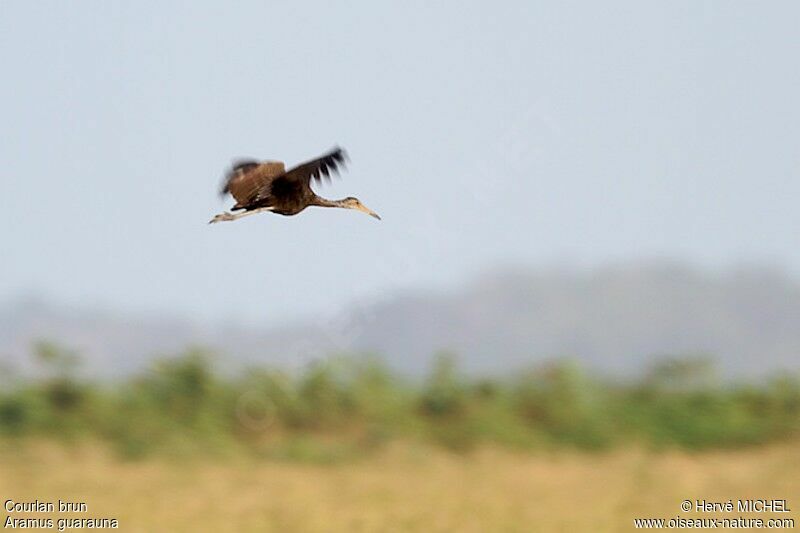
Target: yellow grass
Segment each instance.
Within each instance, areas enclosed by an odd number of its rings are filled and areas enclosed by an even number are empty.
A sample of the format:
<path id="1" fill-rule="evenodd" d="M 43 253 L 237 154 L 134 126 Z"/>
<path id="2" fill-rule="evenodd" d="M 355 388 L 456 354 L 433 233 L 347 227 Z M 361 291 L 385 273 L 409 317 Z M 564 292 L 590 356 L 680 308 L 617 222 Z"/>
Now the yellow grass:
<path id="1" fill-rule="evenodd" d="M 674 452 L 656 453 L 630 450 L 597 455 L 561 452 L 553 454 L 525 455 L 487 449 L 463 457 L 436 450 L 403 445 L 361 461 L 331 465 L 317 465 L 236 460 L 198 461 L 177 464 L 155 459 L 124 463 L 93 448 L 68 451 L 48 446 L 0 453 L 0 500 L 84 501 L 89 512 L 72 516 L 117 518 L 122 531 L 551 531 L 630 531 L 634 517 L 699 517 L 704 515 L 680 511 L 679 503 L 686 498 L 725 502 L 742 498 L 777 498 L 787 500 L 792 512 L 781 517 L 800 518 L 800 446 L 789 444 L 751 450 L 692 454 Z M 56 516 L 12 513 L 14 517 Z M 736 516 L 740 514 L 711 513 L 704 516 Z M 0 519 L 10 514 L 0 509 Z"/>

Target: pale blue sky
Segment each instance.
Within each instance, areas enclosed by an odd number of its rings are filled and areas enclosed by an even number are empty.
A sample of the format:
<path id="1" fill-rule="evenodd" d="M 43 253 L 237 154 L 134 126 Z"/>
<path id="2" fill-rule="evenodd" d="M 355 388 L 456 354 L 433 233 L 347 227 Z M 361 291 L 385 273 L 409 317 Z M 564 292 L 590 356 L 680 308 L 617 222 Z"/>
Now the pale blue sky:
<path id="1" fill-rule="evenodd" d="M 0 300 L 33 291 L 63 302 L 144 311 L 168 311 L 197 317 L 266 320 L 324 311 L 407 286 L 435 287 L 463 280 L 477 272 L 503 263 L 598 265 L 665 255 L 713 267 L 764 260 L 800 274 L 799 200 L 800 136 L 800 4 L 789 2 L 450 2 L 446 3 L 154 2 L 4 2 L 0 3 L 0 156 L 3 191 L 0 215 Z M 342 180 L 316 190 L 326 197 L 356 196 L 384 217 L 381 223 L 359 213 L 311 209 L 294 218 L 263 215 L 210 227 L 205 221 L 228 205 L 215 196 L 220 176 L 233 157 L 279 158 L 292 165 L 337 145 L 347 148 L 352 161 Z"/>

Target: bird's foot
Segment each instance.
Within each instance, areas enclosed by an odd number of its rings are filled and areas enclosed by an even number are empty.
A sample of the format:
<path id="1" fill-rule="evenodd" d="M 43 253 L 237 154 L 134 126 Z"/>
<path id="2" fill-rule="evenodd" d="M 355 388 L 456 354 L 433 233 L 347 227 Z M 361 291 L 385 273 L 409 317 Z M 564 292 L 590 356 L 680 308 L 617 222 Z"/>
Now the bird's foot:
<path id="1" fill-rule="evenodd" d="M 225 221 L 235 220 L 237 217 L 231 213 L 227 212 L 222 213 L 218 214 L 212 218 L 209 222 L 209 224 Z"/>

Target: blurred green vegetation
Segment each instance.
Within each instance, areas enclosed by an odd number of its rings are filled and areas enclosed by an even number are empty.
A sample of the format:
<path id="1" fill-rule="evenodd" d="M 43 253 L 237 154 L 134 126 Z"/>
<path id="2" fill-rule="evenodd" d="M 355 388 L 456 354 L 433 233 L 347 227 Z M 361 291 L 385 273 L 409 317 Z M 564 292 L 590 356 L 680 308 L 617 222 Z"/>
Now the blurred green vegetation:
<path id="1" fill-rule="evenodd" d="M 753 383 L 724 383 L 716 377 L 713 361 L 704 357 L 664 358 L 637 382 L 614 381 L 593 376 L 570 360 L 553 361 L 502 379 L 469 378 L 458 371 L 456 356 L 440 353 L 425 380 L 410 380 L 392 373 L 376 356 L 332 357 L 294 373 L 272 368 L 251 368 L 234 378 L 214 371 L 214 355 L 197 349 L 157 361 L 148 371 L 121 382 L 96 383 L 81 378 L 79 354 L 44 341 L 33 348 L 39 371 L 35 379 L 7 379 L 0 381 L 0 439 L 51 438 L 69 442 L 84 439 L 104 440 L 124 457 L 135 458 L 158 453 L 181 457 L 197 453 L 227 454 L 244 452 L 271 458 L 321 462 L 355 458 L 394 439 L 433 442 L 457 451 L 468 451 L 481 443 L 526 450 L 565 448 L 596 450 L 631 444 L 659 448 L 678 447 L 690 450 L 755 445 L 793 437 L 800 433 L 800 378 L 786 374 Z"/>

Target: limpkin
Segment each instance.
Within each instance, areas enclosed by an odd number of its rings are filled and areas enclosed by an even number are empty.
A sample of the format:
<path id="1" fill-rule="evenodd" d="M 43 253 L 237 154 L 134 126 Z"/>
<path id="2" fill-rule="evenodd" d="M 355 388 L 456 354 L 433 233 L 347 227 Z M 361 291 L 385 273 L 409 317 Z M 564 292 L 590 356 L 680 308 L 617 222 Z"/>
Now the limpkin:
<path id="1" fill-rule="evenodd" d="M 309 206 L 335 207 L 359 210 L 380 220 L 379 215 L 363 205 L 357 198 L 349 197 L 339 200 L 331 200 L 320 197 L 310 187 L 312 178 L 321 183 L 323 177 L 329 180 L 331 172 L 338 173 L 346 158 L 345 152 L 337 147 L 319 158 L 306 162 L 286 171 L 283 162 L 246 160 L 237 161 L 226 174 L 220 194 L 231 194 L 237 203 L 230 209 L 239 213 L 226 212 L 216 215 L 209 223 L 235 220 L 242 217 L 266 211 L 287 216 L 296 215 Z"/>

